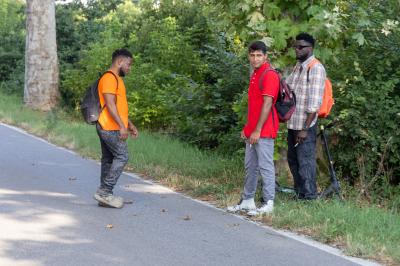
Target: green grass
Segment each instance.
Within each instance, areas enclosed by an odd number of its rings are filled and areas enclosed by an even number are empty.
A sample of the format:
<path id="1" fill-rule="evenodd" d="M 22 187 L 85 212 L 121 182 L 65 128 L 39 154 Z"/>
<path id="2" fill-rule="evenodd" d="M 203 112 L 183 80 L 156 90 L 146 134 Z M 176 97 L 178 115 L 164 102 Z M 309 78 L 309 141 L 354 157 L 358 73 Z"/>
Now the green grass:
<path id="1" fill-rule="evenodd" d="M 282 199 L 277 202 L 278 207 L 272 218 L 274 226 L 307 233 L 319 241 L 336 245 L 341 246 L 345 243 L 345 253 L 353 256 L 373 258 L 379 258 L 383 262 L 390 263 L 400 262 L 400 219 L 399 215 L 389 213 L 382 209 L 375 207 L 365 207 L 361 208 L 354 203 L 348 201 L 330 200 L 322 200 L 311 202 L 303 203 Z"/>
<path id="2" fill-rule="evenodd" d="M 291 196 L 281 194 L 277 195 L 274 215 L 258 219 L 274 227 L 287 229 L 309 235 L 322 242 L 340 247 L 347 254 L 360 257 L 376 259 L 385 264 L 390 265 L 400 264 L 400 216 L 397 212 L 372 206 L 365 202 L 360 202 L 356 200 L 358 193 L 354 188 L 344 188 L 347 201 L 329 200 L 320 200 L 312 202 L 300 202 L 293 200 Z M 142 131 L 138 140 L 129 140 L 129 147 L 130 157 L 128 169 L 145 177 L 155 179 L 177 190 L 182 191 L 189 195 L 205 200 L 209 200 L 218 206 L 222 207 L 233 203 L 239 199 L 243 180 L 243 158 L 232 158 L 214 153 L 201 151 L 194 147 L 164 135 Z M 36 135 L 43 137 L 56 144 L 76 151 L 84 156 L 99 159 L 100 150 L 95 128 L 86 124 L 62 111 L 43 113 L 24 108 L 20 97 L 0 92 L 0 121 L 23 128 Z"/>

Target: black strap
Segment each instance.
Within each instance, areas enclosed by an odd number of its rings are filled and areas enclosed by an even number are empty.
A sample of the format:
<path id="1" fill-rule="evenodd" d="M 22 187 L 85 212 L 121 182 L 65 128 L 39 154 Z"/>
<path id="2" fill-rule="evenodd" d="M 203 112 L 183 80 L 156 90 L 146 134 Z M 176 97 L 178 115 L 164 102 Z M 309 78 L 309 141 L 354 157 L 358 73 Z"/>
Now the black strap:
<path id="1" fill-rule="evenodd" d="M 307 66 L 307 82 L 308 84 L 310 80 L 309 79 L 309 75 L 311 68 L 312 67 L 316 64 L 321 62 L 317 59 L 315 57 Z M 314 60 L 318 61 L 316 62 L 318 63 L 313 63 L 315 62 Z M 310 65 L 312 66 L 309 66 Z"/>
<path id="2" fill-rule="evenodd" d="M 272 120 L 273 124 L 275 130 L 275 126 L 274 111 L 275 106 L 276 105 L 272 104 L 273 108 L 271 108 L 272 114 L 272 118 L 273 122 Z"/>
<path id="3" fill-rule="evenodd" d="M 101 78 L 107 73 L 111 73 L 115 78 L 117 82 L 117 85 L 116 90 L 118 90 L 118 79 L 116 75 L 111 71 L 107 70 L 109 71 L 104 72 L 99 79 L 99 82 Z M 105 102 L 104 105 L 101 109 L 100 113 L 98 114 L 100 115 L 102 111 L 103 111 L 106 106 Z M 117 96 L 115 99 L 115 103 L 117 100 Z"/>
<path id="4" fill-rule="evenodd" d="M 275 72 L 278 76 L 280 80 L 280 76 L 278 72 L 274 69 L 270 67 L 269 67 L 265 69 L 262 73 L 259 80 L 259 89 L 262 90 L 262 82 L 267 72 L 271 71 Z"/>
<path id="5" fill-rule="evenodd" d="M 118 88 L 118 79 L 116 75 L 111 71 L 107 70 L 109 71 L 104 72 L 101 77 L 102 77 L 107 73 L 111 73 L 115 78 L 117 82 L 117 90 Z"/>

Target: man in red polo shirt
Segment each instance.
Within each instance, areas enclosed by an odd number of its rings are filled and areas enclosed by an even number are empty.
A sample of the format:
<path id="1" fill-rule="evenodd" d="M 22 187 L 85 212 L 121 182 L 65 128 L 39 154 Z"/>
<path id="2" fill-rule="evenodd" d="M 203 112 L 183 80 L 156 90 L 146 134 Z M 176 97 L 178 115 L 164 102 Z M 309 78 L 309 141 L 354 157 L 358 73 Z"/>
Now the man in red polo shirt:
<path id="1" fill-rule="evenodd" d="M 228 211 L 234 212 L 244 210 L 248 211 L 248 214 L 252 215 L 272 212 L 275 194 L 275 171 L 273 159 L 274 149 L 274 139 L 276 138 L 279 126 L 279 122 L 276 109 L 274 107 L 279 91 L 279 76 L 272 69 L 267 59 L 267 47 L 262 41 L 256 41 L 251 44 L 248 49 L 248 56 L 250 64 L 254 70 L 251 76 L 248 92 L 248 109 L 247 122 L 241 133 L 241 137 L 246 140 L 245 165 L 246 174 L 244 182 L 244 188 L 240 203 L 235 206 L 228 207 Z M 263 188 L 262 189 L 263 203 L 261 207 L 257 209 L 255 204 L 254 197 L 256 192 L 259 174 L 261 175 Z"/>

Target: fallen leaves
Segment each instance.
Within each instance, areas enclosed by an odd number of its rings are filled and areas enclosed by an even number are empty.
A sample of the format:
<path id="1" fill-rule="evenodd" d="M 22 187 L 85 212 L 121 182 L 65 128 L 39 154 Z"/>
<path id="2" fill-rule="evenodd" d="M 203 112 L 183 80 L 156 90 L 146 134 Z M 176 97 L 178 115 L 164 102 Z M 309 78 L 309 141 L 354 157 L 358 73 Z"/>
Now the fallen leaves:
<path id="1" fill-rule="evenodd" d="M 233 224 L 227 224 L 228 227 L 237 227 L 241 225 L 239 223 L 235 223 Z"/>
<path id="2" fill-rule="evenodd" d="M 192 217 L 189 215 L 187 215 L 182 219 L 187 221 L 192 220 Z"/>
<path id="3" fill-rule="evenodd" d="M 114 227 L 113 224 L 107 224 L 106 227 L 108 229 L 112 229 Z"/>
<path id="4" fill-rule="evenodd" d="M 273 224 L 273 217 L 269 215 L 265 216 L 262 217 L 262 222 L 270 226 L 274 225 Z"/>

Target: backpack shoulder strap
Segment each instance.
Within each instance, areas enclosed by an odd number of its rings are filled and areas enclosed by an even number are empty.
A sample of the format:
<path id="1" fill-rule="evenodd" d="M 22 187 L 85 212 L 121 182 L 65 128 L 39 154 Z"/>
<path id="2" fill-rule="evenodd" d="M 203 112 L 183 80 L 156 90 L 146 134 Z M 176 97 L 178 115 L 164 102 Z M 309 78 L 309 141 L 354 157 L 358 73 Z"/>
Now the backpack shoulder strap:
<path id="1" fill-rule="evenodd" d="M 309 83 L 309 73 L 311 68 L 316 64 L 320 63 L 320 61 L 318 59 L 314 58 L 307 66 L 307 83 Z"/>
<path id="2" fill-rule="evenodd" d="M 118 88 L 118 79 L 116 75 L 111 71 L 107 70 L 109 71 L 104 72 L 101 76 L 102 77 L 107 73 L 108 73 L 112 74 L 115 78 L 117 82 L 117 90 Z"/>
<path id="3" fill-rule="evenodd" d="M 267 67 L 262 73 L 259 80 L 259 88 L 262 92 L 262 83 L 265 76 L 267 72 L 271 71 L 276 73 L 278 76 L 279 80 L 281 80 L 279 73 L 279 72 L 271 67 Z M 270 112 L 271 116 L 272 114 L 272 120 L 274 126 L 275 124 L 274 111 Z M 274 108 L 276 108 L 274 103 L 273 103 L 271 111 Z M 279 87 L 281 86 L 279 83 Z"/>
<path id="4" fill-rule="evenodd" d="M 262 73 L 259 80 L 259 89 L 262 90 L 262 83 L 265 76 L 267 72 L 271 71 L 275 72 L 278 76 L 280 79 L 279 73 L 274 69 L 270 67 L 269 67 L 265 69 Z"/>
<path id="5" fill-rule="evenodd" d="M 100 81 L 100 80 L 104 75 L 108 73 L 112 74 L 115 78 L 117 82 L 117 85 L 116 90 L 118 90 L 118 84 L 119 86 L 118 81 L 118 79 L 116 75 L 111 71 L 107 70 L 109 71 L 105 71 L 100 77 L 98 81 Z M 103 107 L 102 105 L 101 112 L 106 106 L 105 102 Z M 116 102 L 117 98 L 116 96 L 115 98 L 115 102 Z"/>

